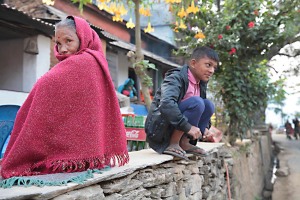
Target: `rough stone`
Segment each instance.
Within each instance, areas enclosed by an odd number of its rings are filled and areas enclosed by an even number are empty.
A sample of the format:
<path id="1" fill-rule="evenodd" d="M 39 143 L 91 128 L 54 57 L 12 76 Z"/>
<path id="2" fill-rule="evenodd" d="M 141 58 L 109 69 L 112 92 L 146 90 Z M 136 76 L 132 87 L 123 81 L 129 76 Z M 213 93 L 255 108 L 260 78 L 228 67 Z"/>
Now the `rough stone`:
<path id="1" fill-rule="evenodd" d="M 266 190 L 264 190 L 262 194 L 263 194 L 264 199 L 268 199 L 272 197 L 272 191 Z"/>
<path id="2" fill-rule="evenodd" d="M 210 177 L 213 178 L 217 177 L 219 175 L 217 174 L 218 172 L 217 166 L 212 166 L 210 169 Z"/>
<path id="3" fill-rule="evenodd" d="M 152 188 L 148 190 L 151 192 L 150 197 L 154 199 L 160 199 L 162 194 L 164 191 L 165 190 L 159 187 L 154 187 L 156 188 Z"/>
<path id="4" fill-rule="evenodd" d="M 164 185 L 162 185 L 162 187 L 164 190 L 161 195 L 161 197 L 165 198 L 168 197 L 175 196 L 173 195 L 177 194 L 176 188 L 176 184 L 175 182 L 171 182 L 171 183 Z"/>
<path id="5" fill-rule="evenodd" d="M 179 196 L 177 195 L 175 195 L 171 197 L 164 198 L 164 200 L 179 200 Z"/>
<path id="6" fill-rule="evenodd" d="M 203 199 L 201 190 L 200 192 L 197 192 L 192 195 L 189 197 L 188 196 L 188 200 L 198 200 Z"/>
<path id="7" fill-rule="evenodd" d="M 173 176 L 175 177 L 173 177 L 175 182 L 176 182 L 183 179 L 184 177 L 183 171 L 178 171 L 176 174 L 175 172 Z"/>
<path id="8" fill-rule="evenodd" d="M 192 172 L 188 170 L 184 170 L 183 173 L 184 175 L 183 180 L 187 180 L 190 176 L 192 173 Z"/>
<path id="9" fill-rule="evenodd" d="M 233 158 L 229 158 L 224 161 L 227 163 L 227 164 L 232 166 L 233 164 L 234 166 L 234 162 Z"/>
<path id="10" fill-rule="evenodd" d="M 227 149 L 223 148 L 219 153 L 219 156 L 225 158 L 232 158 L 232 154 L 229 149 Z"/>
<path id="11" fill-rule="evenodd" d="M 123 193 L 122 200 L 141 200 L 148 199 L 149 196 L 150 198 L 151 192 L 141 187 L 139 189 L 131 191 L 125 194 L 124 195 Z"/>
<path id="12" fill-rule="evenodd" d="M 191 171 L 191 174 L 199 174 L 199 169 L 197 164 L 192 164 L 194 165 L 189 165 L 185 168 L 189 171 Z"/>
<path id="13" fill-rule="evenodd" d="M 197 164 L 198 168 L 202 168 L 204 164 L 203 160 L 198 160 Z"/>
<path id="14" fill-rule="evenodd" d="M 105 197 L 105 200 L 122 200 L 122 195 L 118 194 L 119 193 L 116 193 L 109 195 Z"/>
<path id="15" fill-rule="evenodd" d="M 100 200 L 105 199 L 102 188 L 101 189 L 100 185 L 92 185 L 94 186 L 87 187 L 85 188 L 72 191 L 69 192 L 54 198 L 51 200 Z"/>
<path id="16" fill-rule="evenodd" d="M 144 172 L 145 173 L 140 173 L 137 175 L 137 179 L 143 182 L 143 186 L 147 188 L 148 187 L 153 187 L 162 184 L 167 183 L 172 181 L 174 177 L 173 176 L 172 169 L 158 168 L 160 169 L 154 170 L 153 169 L 152 173 Z"/>
<path id="17" fill-rule="evenodd" d="M 101 188 L 102 187 L 105 194 L 111 194 L 120 192 L 127 187 L 128 187 L 131 181 L 131 178 L 137 174 L 137 172 L 134 173 L 124 178 L 119 179 L 111 181 L 101 184 Z M 140 187 L 138 186 L 142 184 L 141 182 L 140 184 L 135 181 L 133 186 L 131 187 Z M 130 188 L 126 189 L 129 190 L 129 189 Z"/>
<path id="18" fill-rule="evenodd" d="M 130 180 L 128 184 L 124 187 L 120 193 L 123 194 L 130 191 L 135 189 L 138 188 L 143 185 L 143 182 L 135 179 L 131 179 L 133 180 Z"/>
<path id="19" fill-rule="evenodd" d="M 226 194 L 219 192 L 217 194 L 213 195 L 212 199 L 217 200 L 227 200 L 227 198 Z"/>
<path id="20" fill-rule="evenodd" d="M 172 162 L 167 162 L 169 163 L 165 163 L 161 165 L 161 167 L 168 168 L 177 168 L 178 167 L 178 163 Z M 181 164 L 180 166 L 182 166 Z"/>
<path id="21" fill-rule="evenodd" d="M 203 175 L 206 174 L 208 174 L 210 170 L 210 167 L 207 165 L 205 165 L 199 169 L 199 173 Z"/>
<path id="22" fill-rule="evenodd" d="M 178 196 L 178 200 L 187 200 L 188 198 L 186 196 L 184 191 L 182 191 Z"/>
<path id="23" fill-rule="evenodd" d="M 193 195 L 193 194 L 201 191 L 202 184 L 200 175 L 196 174 L 194 174 L 189 177 L 188 182 L 187 180 L 184 184 L 185 192 L 187 196 Z"/>
<path id="24" fill-rule="evenodd" d="M 279 169 L 278 169 L 275 174 L 276 176 L 281 177 L 285 177 L 289 175 L 289 168 L 288 167 L 284 167 Z"/>
<path id="25" fill-rule="evenodd" d="M 208 196 L 211 190 L 211 187 L 209 186 L 204 186 L 206 187 L 202 187 L 202 198 L 206 199 Z"/>

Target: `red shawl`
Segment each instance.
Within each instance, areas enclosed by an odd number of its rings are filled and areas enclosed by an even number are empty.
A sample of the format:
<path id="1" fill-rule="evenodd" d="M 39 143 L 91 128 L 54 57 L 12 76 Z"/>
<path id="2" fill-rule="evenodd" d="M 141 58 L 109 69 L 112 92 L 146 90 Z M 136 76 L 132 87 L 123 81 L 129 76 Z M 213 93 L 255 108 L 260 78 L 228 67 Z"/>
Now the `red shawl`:
<path id="1" fill-rule="evenodd" d="M 80 47 L 78 52 L 69 56 L 58 55 L 56 46 L 54 51 L 60 62 L 36 82 L 28 97 L 18 112 L 13 130 L 2 163 L 1 175 L 5 178 L 16 176 L 25 176 L 54 173 L 83 171 L 89 169 L 100 169 L 106 166 L 125 165 L 129 160 L 126 143 L 125 130 L 122 120 L 114 86 L 110 75 L 107 62 L 102 51 L 101 42 L 98 36 L 85 20 L 74 16 L 77 34 L 80 40 Z"/>

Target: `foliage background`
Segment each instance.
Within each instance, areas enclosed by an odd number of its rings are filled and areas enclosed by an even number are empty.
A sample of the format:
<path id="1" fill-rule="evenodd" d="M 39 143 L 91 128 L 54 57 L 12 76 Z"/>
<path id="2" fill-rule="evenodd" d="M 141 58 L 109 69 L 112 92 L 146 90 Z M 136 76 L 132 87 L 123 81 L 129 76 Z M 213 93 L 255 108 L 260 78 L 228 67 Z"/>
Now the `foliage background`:
<path id="1" fill-rule="evenodd" d="M 197 1 L 200 9 L 199 14 L 194 16 L 187 16 L 184 21 L 188 28 L 183 30 L 179 28 L 178 39 L 180 46 L 180 50 L 175 53 L 178 55 L 189 55 L 192 49 L 198 46 L 204 45 L 209 46 L 217 51 L 220 57 L 221 63 L 214 82 L 218 84 L 218 90 L 216 95 L 220 95 L 224 105 L 224 111 L 229 117 L 230 142 L 232 143 L 236 137 L 245 138 L 247 132 L 256 124 L 264 122 L 264 113 L 268 102 L 281 103 L 285 97 L 285 93 L 283 89 L 284 83 L 282 79 L 272 83 L 269 75 L 269 71 L 273 69 L 268 66 L 268 60 L 274 55 L 286 44 L 296 40 L 295 36 L 299 31 L 299 3 L 295 1 L 285 1 L 255 0 L 251 1 L 229 0 L 222 1 L 217 4 L 211 0 Z M 206 38 L 194 38 L 199 31 L 203 33 Z"/>

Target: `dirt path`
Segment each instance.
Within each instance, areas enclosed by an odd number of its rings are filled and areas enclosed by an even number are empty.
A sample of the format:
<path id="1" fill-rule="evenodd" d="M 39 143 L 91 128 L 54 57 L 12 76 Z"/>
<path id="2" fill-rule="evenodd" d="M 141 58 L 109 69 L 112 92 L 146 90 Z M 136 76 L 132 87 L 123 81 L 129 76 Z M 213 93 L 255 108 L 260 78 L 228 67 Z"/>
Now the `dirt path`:
<path id="1" fill-rule="evenodd" d="M 279 134 L 273 134 L 273 140 L 278 143 L 281 148 L 283 148 L 278 157 L 280 161 L 280 169 L 288 168 L 289 175 L 285 177 L 277 177 L 275 181 L 274 188 L 272 196 L 272 200 L 300 200 L 300 140 L 287 140 L 285 135 Z"/>

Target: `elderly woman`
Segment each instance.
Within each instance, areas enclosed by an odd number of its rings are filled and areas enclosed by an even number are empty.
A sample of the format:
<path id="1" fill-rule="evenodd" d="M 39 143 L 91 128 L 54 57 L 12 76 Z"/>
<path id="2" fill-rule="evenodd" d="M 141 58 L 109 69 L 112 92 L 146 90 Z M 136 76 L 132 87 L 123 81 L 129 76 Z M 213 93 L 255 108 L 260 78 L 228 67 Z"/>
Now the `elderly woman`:
<path id="1" fill-rule="evenodd" d="M 125 128 L 123 124 L 113 83 L 108 68 L 107 62 L 102 51 L 101 42 L 96 32 L 92 30 L 87 22 L 81 18 L 69 16 L 56 25 L 55 34 L 55 55 L 60 62 L 41 78 L 37 82 L 19 111 L 16 118 L 10 141 L 7 147 L 1 166 L 1 174 L 4 179 L 15 176 L 28 176 L 55 173 L 84 171 L 88 169 L 101 169 L 107 166 L 123 165 L 127 163 L 129 158 L 126 146 Z"/>

